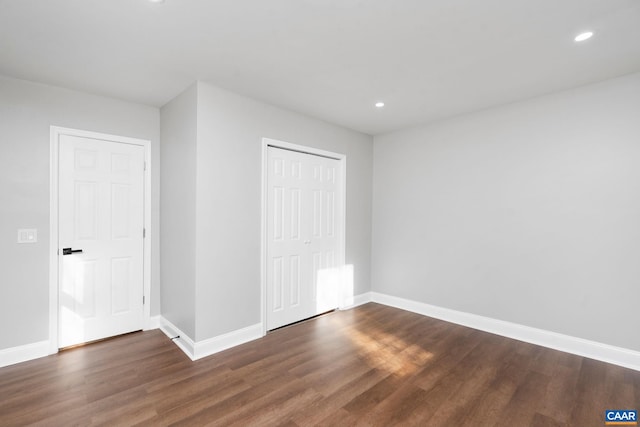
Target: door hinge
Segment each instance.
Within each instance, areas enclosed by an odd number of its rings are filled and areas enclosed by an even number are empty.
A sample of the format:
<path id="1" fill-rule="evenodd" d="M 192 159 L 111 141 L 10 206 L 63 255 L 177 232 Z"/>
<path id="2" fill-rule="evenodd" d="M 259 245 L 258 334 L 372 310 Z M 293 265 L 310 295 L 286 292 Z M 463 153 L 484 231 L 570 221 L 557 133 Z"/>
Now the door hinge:
<path id="1" fill-rule="evenodd" d="M 145 170 L 147 170 L 147 165 L 146 160 L 143 164 L 143 170 L 147 171 Z"/>
<path id="2" fill-rule="evenodd" d="M 143 228 L 143 238 L 147 237 L 146 236 L 146 228 Z"/>
<path id="3" fill-rule="evenodd" d="M 143 306 L 145 303 L 145 297 L 143 294 Z"/>

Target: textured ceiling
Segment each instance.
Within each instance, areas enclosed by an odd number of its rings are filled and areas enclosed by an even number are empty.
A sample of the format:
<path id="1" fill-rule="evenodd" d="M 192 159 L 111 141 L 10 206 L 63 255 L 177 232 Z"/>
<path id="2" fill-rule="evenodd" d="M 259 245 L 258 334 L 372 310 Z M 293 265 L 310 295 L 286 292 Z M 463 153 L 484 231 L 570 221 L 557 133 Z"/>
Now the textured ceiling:
<path id="1" fill-rule="evenodd" d="M 369 134 L 380 133 L 640 71 L 640 0 L 277 0 L 167 0 L 161 5 L 142 0 L 0 0 L 0 74 L 114 97 L 160 107 L 196 80 L 206 81 L 229 90 Z M 579 44 L 572 41 L 575 34 L 588 29 L 595 32 L 593 39 Z M 376 109 L 373 105 L 376 100 L 385 100 L 386 108 Z"/>

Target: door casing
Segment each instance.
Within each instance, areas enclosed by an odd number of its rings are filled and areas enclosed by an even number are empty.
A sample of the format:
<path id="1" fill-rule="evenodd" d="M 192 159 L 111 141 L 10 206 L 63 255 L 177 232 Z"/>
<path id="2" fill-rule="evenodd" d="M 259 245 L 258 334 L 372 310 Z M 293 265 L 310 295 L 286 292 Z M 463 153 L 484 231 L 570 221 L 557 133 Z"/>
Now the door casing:
<path id="1" fill-rule="evenodd" d="M 264 336 L 267 332 L 267 259 L 268 253 L 267 249 L 268 239 L 267 221 L 268 185 L 268 159 L 267 150 L 269 146 L 304 153 L 331 158 L 340 161 L 341 179 L 341 208 L 338 214 L 338 220 L 340 223 L 340 234 L 338 238 L 339 245 L 337 257 L 337 264 L 340 268 L 345 266 L 346 252 L 346 199 L 347 159 L 346 155 L 329 151 L 319 149 L 290 143 L 269 138 L 262 138 L 262 189 L 261 212 L 261 319 Z M 346 301 L 342 301 L 340 307 L 347 305 Z"/>
<path id="2" fill-rule="evenodd" d="M 50 255 L 49 270 L 49 354 L 54 354 L 58 352 L 59 280 L 59 257 L 58 253 L 59 245 L 58 187 L 59 171 L 59 140 L 61 135 L 68 135 L 144 146 L 145 169 L 144 174 L 144 224 L 145 234 L 143 240 L 143 292 L 145 300 L 143 307 L 143 317 L 144 329 L 150 328 L 151 319 L 150 313 L 151 293 L 151 256 L 150 252 L 151 230 L 151 159 L 150 151 L 151 142 L 147 140 L 54 126 L 50 126 L 50 232 L 49 251 Z"/>

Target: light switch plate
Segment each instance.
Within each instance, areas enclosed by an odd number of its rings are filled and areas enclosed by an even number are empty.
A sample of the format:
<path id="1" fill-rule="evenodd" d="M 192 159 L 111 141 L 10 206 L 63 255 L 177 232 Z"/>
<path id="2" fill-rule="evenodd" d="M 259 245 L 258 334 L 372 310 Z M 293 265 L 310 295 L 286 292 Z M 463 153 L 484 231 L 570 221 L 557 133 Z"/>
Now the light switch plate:
<path id="1" fill-rule="evenodd" d="M 18 229 L 18 234 L 17 243 L 36 243 L 37 241 L 37 229 Z"/>

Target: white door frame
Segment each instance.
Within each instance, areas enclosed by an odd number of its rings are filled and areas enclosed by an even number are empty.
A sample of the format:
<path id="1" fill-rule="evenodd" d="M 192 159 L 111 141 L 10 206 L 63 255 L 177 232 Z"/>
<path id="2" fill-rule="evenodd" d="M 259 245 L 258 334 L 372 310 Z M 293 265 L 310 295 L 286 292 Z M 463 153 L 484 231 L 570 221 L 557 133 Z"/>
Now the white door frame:
<path id="1" fill-rule="evenodd" d="M 267 228 L 268 178 L 268 160 L 267 151 L 268 147 L 273 147 L 335 159 L 340 162 L 341 178 L 341 208 L 338 213 L 340 226 L 340 234 L 338 237 L 339 246 L 337 260 L 339 267 L 344 267 L 346 263 L 346 185 L 347 159 L 346 155 L 310 147 L 290 143 L 268 138 L 262 138 L 262 189 L 261 212 L 261 311 L 262 333 L 265 336 L 267 332 L 267 312 L 266 308 L 267 300 L 266 294 L 267 290 L 267 242 L 268 232 Z M 342 300 L 340 307 L 346 306 L 346 302 Z"/>
<path id="2" fill-rule="evenodd" d="M 51 125 L 50 130 L 50 238 L 49 245 L 50 249 L 49 272 L 49 354 L 54 354 L 58 352 L 59 270 L 59 214 L 58 210 L 59 174 L 59 141 L 61 136 L 65 135 L 110 141 L 143 146 L 145 151 L 144 192 L 144 224 L 145 234 L 143 240 L 143 293 L 145 300 L 143 307 L 143 328 L 147 329 L 150 325 L 151 279 L 151 253 L 151 169 L 151 141 L 145 140 L 61 127 Z"/>

